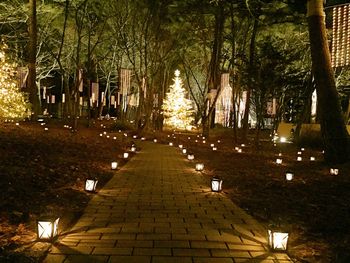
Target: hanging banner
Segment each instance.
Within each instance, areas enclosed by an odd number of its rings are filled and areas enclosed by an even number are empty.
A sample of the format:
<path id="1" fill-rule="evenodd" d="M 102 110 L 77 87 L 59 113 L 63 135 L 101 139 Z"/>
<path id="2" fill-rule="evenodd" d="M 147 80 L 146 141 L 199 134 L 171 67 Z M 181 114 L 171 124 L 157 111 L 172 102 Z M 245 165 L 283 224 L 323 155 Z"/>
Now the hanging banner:
<path id="1" fill-rule="evenodd" d="M 78 71 L 78 77 L 79 85 L 78 83 L 79 87 L 79 92 L 83 92 L 83 71 L 84 70 L 80 69 Z"/>
<path id="2" fill-rule="evenodd" d="M 229 73 L 225 73 L 221 74 L 221 89 L 223 89 L 229 86 L 230 86 L 229 83 Z"/>
<path id="3" fill-rule="evenodd" d="M 350 65 L 350 4 L 343 4 L 345 5 L 340 5 L 333 8 L 333 16 L 332 39 L 331 51 L 332 60 L 332 67 L 340 67 Z"/>
<path id="4" fill-rule="evenodd" d="M 55 102 L 55 95 L 52 95 L 51 98 L 51 103 L 54 104 Z"/>
<path id="5" fill-rule="evenodd" d="M 19 67 L 17 68 L 18 74 L 18 82 L 19 88 L 25 88 L 27 87 L 26 83 L 29 72 L 27 67 Z"/>
<path id="6" fill-rule="evenodd" d="M 110 105 L 114 105 L 115 103 L 115 97 L 116 96 L 112 95 L 110 101 Z"/>
<path id="7" fill-rule="evenodd" d="M 99 96 L 99 84 L 94 82 L 92 84 L 92 100 L 93 104 L 94 102 L 98 102 Z"/>
<path id="8" fill-rule="evenodd" d="M 130 91 L 131 81 L 131 70 L 127 69 L 121 69 L 120 72 L 120 90 L 122 95 L 128 95 L 129 89 Z"/>

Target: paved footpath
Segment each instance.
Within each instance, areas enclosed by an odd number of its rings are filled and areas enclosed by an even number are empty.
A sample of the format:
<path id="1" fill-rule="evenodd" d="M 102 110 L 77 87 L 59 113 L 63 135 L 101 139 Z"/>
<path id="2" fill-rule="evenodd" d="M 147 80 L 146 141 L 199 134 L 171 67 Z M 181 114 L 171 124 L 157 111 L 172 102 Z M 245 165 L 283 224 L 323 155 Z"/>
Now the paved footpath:
<path id="1" fill-rule="evenodd" d="M 166 263 L 179 262 L 183 263 L 264 262 L 292 262 L 285 253 L 270 253 L 267 248 L 266 230 L 251 217 L 233 203 L 224 194 L 211 192 L 209 187 L 210 181 L 199 173 L 194 171 L 194 163 L 187 160 L 177 147 L 146 142 L 142 145 L 142 150 L 133 157 L 90 201 L 83 215 L 72 229 L 60 235 L 58 243 L 54 245 L 44 262 L 81 262 L 85 263 L 92 262 L 100 263 L 109 262 Z"/>

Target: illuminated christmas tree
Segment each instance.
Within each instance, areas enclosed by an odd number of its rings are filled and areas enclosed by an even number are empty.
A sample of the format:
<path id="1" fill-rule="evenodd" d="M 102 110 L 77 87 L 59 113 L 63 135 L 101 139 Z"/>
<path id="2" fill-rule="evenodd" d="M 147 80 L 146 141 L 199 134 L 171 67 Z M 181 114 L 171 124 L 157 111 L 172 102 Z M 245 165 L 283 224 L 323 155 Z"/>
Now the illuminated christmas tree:
<path id="1" fill-rule="evenodd" d="M 23 119 L 29 116 L 30 113 L 28 100 L 24 93 L 21 92 L 17 84 L 17 80 L 16 76 L 15 65 L 7 62 L 6 59 L 5 52 L 6 46 L 1 46 L 0 49 L 0 120 L 17 119 Z"/>
<path id="2" fill-rule="evenodd" d="M 175 73 L 174 84 L 170 86 L 170 91 L 166 94 L 166 98 L 164 99 L 162 109 L 163 107 L 165 125 L 169 126 L 173 128 L 181 129 L 185 129 L 189 127 L 193 121 L 193 111 L 192 104 L 191 100 L 185 98 L 186 91 L 182 86 L 182 81 L 180 77 L 180 71 L 176 69 Z"/>

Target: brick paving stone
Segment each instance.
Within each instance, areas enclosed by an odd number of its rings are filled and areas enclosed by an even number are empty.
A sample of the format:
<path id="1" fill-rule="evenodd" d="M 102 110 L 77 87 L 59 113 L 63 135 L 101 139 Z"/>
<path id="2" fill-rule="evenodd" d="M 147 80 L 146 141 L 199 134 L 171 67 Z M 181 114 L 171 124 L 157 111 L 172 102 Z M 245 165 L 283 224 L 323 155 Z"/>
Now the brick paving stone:
<path id="1" fill-rule="evenodd" d="M 201 257 L 194 257 L 193 260 L 194 263 L 234 263 L 233 259 L 229 258 L 217 258 Z"/>
<path id="2" fill-rule="evenodd" d="M 157 263 L 162 262 L 169 263 L 176 262 L 187 263 L 266 262 L 292 262 L 286 253 L 270 253 L 267 248 L 266 230 L 262 225 L 232 202 L 224 193 L 212 193 L 209 188 L 210 183 L 209 179 L 196 173 L 193 168 L 194 163 L 187 160 L 176 147 L 145 142 L 140 143 L 142 150 L 131 158 L 128 163 L 115 173 L 114 177 L 101 189 L 93 196 L 81 217 L 71 229 L 61 233 L 58 244 L 53 247 L 43 262 L 61 263 L 74 262 L 85 262 L 108 263 L 118 262 Z"/>

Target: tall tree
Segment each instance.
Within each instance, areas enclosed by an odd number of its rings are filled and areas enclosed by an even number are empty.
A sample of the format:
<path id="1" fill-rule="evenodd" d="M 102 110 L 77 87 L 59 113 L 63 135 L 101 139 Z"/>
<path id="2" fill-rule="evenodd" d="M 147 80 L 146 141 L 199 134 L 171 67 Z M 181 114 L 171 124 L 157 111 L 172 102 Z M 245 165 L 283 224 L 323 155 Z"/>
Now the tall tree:
<path id="1" fill-rule="evenodd" d="M 37 33 L 37 28 L 36 5 L 36 0 L 29 0 L 29 12 L 28 29 L 29 33 L 28 56 L 28 68 L 29 70 L 28 79 L 29 95 L 30 93 L 29 99 L 32 105 L 33 114 L 32 116 L 35 120 L 40 113 L 40 108 L 38 96 L 38 91 L 36 85 L 36 55 Z"/>
<path id="2" fill-rule="evenodd" d="M 349 160 L 349 137 L 344 122 L 335 83 L 333 71 L 331 65 L 331 61 L 325 25 L 325 14 L 323 10 L 323 0 L 308 0 L 307 5 L 307 12 L 312 60 L 312 68 L 314 76 L 319 103 L 321 128 L 321 131 L 325 149 L 325 160 L 332 163 L 343 163 Z"/>

